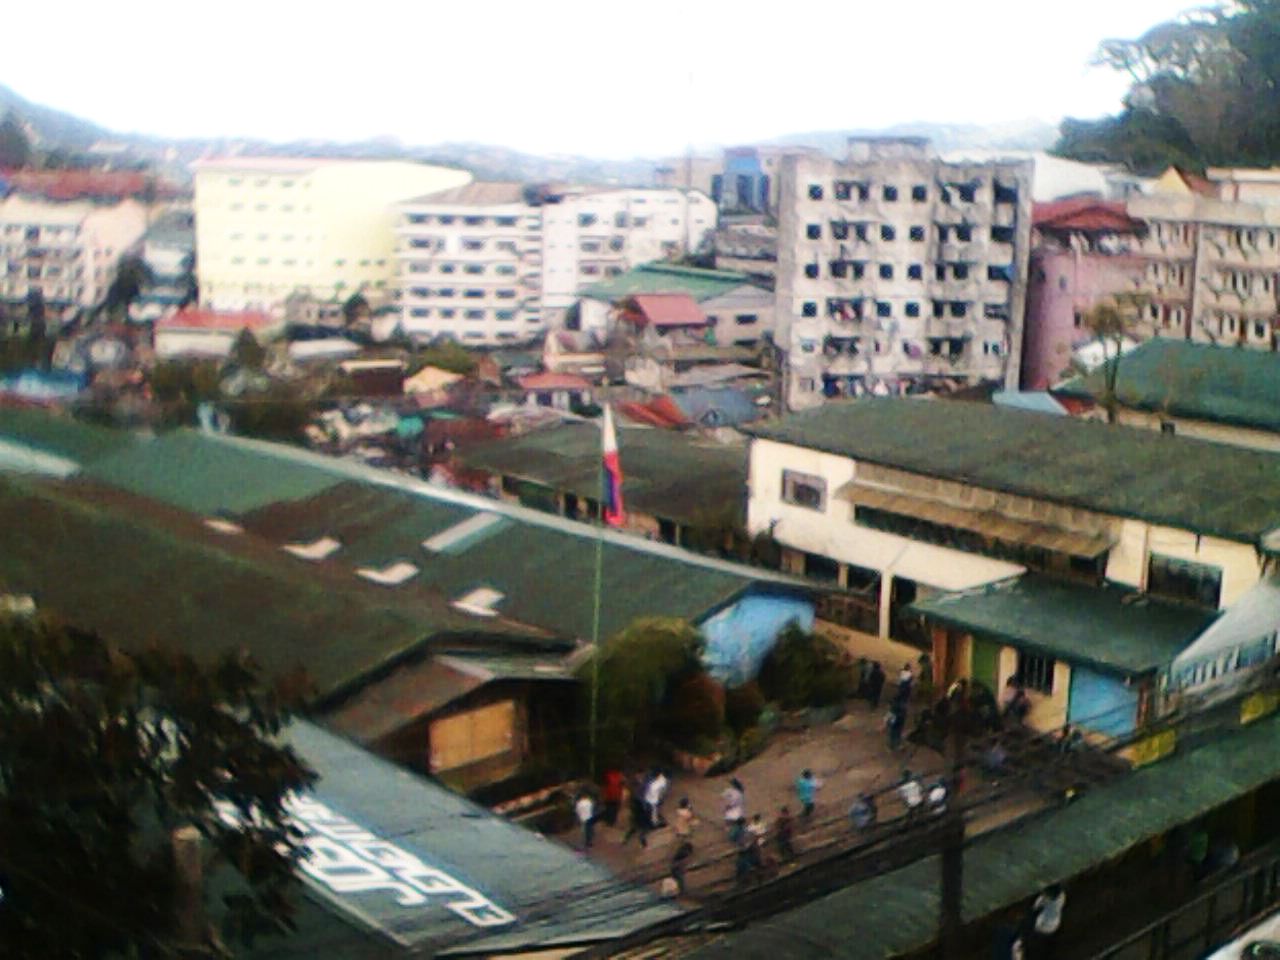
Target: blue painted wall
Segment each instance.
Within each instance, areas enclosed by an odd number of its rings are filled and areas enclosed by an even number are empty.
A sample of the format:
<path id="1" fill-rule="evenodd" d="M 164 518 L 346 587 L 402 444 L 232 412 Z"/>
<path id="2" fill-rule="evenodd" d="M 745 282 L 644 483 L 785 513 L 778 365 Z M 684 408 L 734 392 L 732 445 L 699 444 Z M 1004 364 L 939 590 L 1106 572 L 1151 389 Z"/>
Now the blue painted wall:
<path id="1" fill-rule="evenodd" d="M 1137 686 L 1126 686 L 1120 677 L 1095 671 L 1073 664 L 1071 670 L 1071 683 L 1068 707 L 1068 723 L 1111 736 L 1117 736 L 1131 733 L 1136 727 L 1139 698 Z"/>
<path id="2" fill-rule="evenodd" d="M 802 629 L 812 630 L 814 621 L 814 603 L 810 600 L 798 597 L 772 594 L 748 594 L 698 625 L 707 641 L 703 660 L 709 673 L 717 680 L 729 686 L 736 686 L 755 678 L 764 658 L 772 648 L 779 633 L 794 619 Z"/>

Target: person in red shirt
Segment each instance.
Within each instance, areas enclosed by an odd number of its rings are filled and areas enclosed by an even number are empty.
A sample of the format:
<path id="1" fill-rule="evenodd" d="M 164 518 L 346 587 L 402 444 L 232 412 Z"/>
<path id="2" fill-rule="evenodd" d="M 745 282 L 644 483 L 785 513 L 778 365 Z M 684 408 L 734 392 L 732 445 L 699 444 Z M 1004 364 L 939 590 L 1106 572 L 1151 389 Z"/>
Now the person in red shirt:
<path id="1" fill-rule="evenodd" d="M 616 826 L 623 796 L 623 775 L 621 771 L 614 769 L 604 772 L 601 798 L 603 807 L 602 816 L 604 822 L 610 826 Z"/>

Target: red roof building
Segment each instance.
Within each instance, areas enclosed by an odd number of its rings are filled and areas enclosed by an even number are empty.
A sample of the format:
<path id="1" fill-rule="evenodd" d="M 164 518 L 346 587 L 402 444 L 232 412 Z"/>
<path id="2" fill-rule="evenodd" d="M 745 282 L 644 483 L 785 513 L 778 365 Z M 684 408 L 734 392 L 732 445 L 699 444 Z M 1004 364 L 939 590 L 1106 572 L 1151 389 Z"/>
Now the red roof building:
<path id="1" fill-rule="evenodd" d="M 131 197 L 136 199 L 169 198 L 179 195 L 178 189 L 173 185 L 150 174 L 137 171 L 72 170 L 41 170 L 18 169 L 0 171 L 0 177 L 11 189 L 20 193 L 32 194 L 49 200 L 66 201 L 85 199 L 103 199 L 120 200 Z"/>
<path id="2" fill-rule="evenodd" d="M 591 383 L 584 378 L 571 374 L 544 372 L 540 372 L 518 378 L 517 383 L 521 389 L 528 391 L 552 391 L 556 390 L 575 391 L 586 391 L 591 389 Z"/>
<path id="3" fill-rule="evenodd" d="M 687 293 L 661 293 L 657 294 L 638 294 L 627 298 L 623 305 L 623 317 L 638 326 L 652 326 L 656 328 L 685 327 L 706 327 L 708 320 L 696 301 Z"/>
<path id="4" fill-rule="evenodd" d="M 279 325 L 279 321 L 269 314 L 259 311 L 223 312 L 193 308 L 186 308 L 156 323 L 155 330 L 162 331 L 192 330 L 215 332 L 237 332 L 244 329 L 248 329 L 256 333 Z"/>
<path id="5" fill-rule="evenodd" d="M 1034 229 L 1049 232 L 1105 233 L 1132 234 L 1140 232 L 1144 226 L 1142 222 L 1129 216 L 1124 203 L 1119 201 L 1107 201 L 1089 197 L 1083 197 L 1033 204 L 1032 223 Z"/>

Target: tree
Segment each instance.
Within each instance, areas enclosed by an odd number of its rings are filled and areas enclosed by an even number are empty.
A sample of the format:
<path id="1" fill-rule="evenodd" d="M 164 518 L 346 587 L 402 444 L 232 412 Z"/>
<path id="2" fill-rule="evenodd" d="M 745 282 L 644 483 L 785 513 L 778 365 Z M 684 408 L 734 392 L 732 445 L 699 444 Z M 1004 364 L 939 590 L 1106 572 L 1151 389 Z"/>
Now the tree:
<path id="1" fill-rule="evenodd" d="M 31 146 L 24 130 L 14 114 L 10 113 L 0 122 L 0 169 L 22 168 L 28 165 L 32 156 Z"/>
<path id="2" fill-rule="evenodd" d="M 1117 423 L 1119 402 L 1117 388 L 1121 359 L 1126 341 L 1130 339 L 1140 321 L 1141 311 L 1146 301 L 1142 295 L 1134 293 L 1120 293 L 1100 302 L 1083 316 L 1084 325 L 1103 347 L 1103 363 L 1100 369 L 1102 378 L 1102 393 L 1101 400 L 1109 423 Z"/>
<path id="3" fill-rule="evenodd" d="M 242 942 L 259 933 L 289 929 L 291 880 L 299 849 L 284 806 L 289 793 L 307 786 L 314 776 L 292 750 L 273 741 L 305 687 L 297 682 L 266 686 L 248 659 L 234 654 L 207 665 L 161 647 L 130 655 L 87 634 L 39 620 L 0 619 L 0 885 L 0 939 L 8 958 L 72 957 L 214 955 L 204 923 L 191 924 L 179 907 L 203 908 L 203 900 L 187 901 L 170 838 L 174 829 L 195 827 L 207 867 L 240 876 L 227 897 L 218 938 Z"/>
<path id="4" fill-rule="evenodd" d="M 682 684 L 704 672 L 700 656 L 705 642 L 698 631 L 686 621 L 675 618 L 640 618 L 605 642 L 593 657 L 599 657 L 597 712 L 597 754 L 607 767 L 615 765 L 636 754 L 654 748 L 659 735 L 670 735 L 671 731 L 664 723 L 664 709 Z M 589 700 L 595 671 L 589 659 L 578 669 L 585 700 Z M 589 722 L 589 709 L 584 701 L 584 713 Z"/>
<path id="5" fill-rule="evenodd" d="M 342 308 L 345 324 L 350 326 L 362 319 L 367 319 L 370 315 L 370 308 L 367 300 L 362 294 L 356 293 L 347 299 Z"/>
<path id="6" fill-rule="evenodd" d="M 230 358 L 236 365 L 249 370 L 261 370 L 266 360 L 266 351 L 254 335 L 250 329 L 246 328 L 241 330 L 232 346 L 230 353 Z"/>
<path id="7" fill-rule="evenodd" d="M 127 255 L 120 258 L 115 276 L 107 292 L 104 306 L 110 314 L 119 311 L 127 312 L 128 308 L 152 280 L 151 271 L 142 258 L 136 255 Z"/>

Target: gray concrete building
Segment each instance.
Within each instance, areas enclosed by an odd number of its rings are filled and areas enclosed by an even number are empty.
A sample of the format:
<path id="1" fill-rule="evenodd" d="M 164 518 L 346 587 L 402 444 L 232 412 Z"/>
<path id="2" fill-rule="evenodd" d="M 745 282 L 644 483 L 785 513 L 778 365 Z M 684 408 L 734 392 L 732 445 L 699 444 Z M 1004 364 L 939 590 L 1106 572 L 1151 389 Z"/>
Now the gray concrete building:
<path id="1" fill-rule="evenodd" d="M 845 161 L 813 156 L 786 156 L 780 170 L 777 302 L 778 343 L 786 353 L 785 394 L 790 409 L 813 407 L 830 398 L 943 389 L 986 382 L 1017 388 L 1031 222 L 1032 164 L 1026 160 L 945 163 L 919 138 L 851 138 Z"/>

